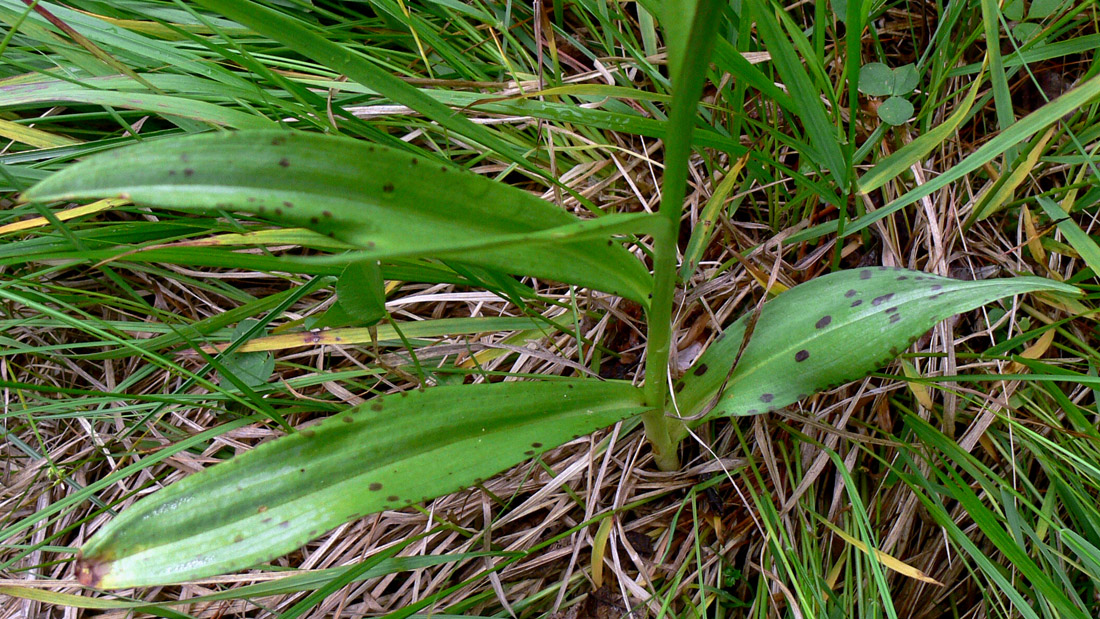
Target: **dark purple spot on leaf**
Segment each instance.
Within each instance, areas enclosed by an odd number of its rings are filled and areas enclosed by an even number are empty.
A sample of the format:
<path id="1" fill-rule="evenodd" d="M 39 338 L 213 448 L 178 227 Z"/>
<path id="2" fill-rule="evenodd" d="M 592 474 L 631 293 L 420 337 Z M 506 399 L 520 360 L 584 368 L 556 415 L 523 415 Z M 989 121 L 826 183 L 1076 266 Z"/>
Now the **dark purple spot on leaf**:
<path id="1" fill-rule="evenodd" d="M 278 146 L 284 144 L 288 138 L 284 137 L 276 137 L 271 140 L 271 144 L 274 146 Z"/>
<path id="2" fill-rule="evenodd" d="M 765 393 L 760 396 L 760 400 L 765 403 L 767 403 L 771 402 L 774 398 L 774 394 L 769 393 Z"/>
<path id="3" fill-rule="evenodd" d="M 283 206 L 285 206 L 287 208 L 293 208 L 293 203 L 289 201 L 283 201 Z"/>
<path id="4" fill-rule="evenodd" d="M 701 376 L 707 372 L 709 368 L 707 364 L 703 363 L 697 368 L 692 372 L 696 376 Z"/>
<path id="5" fill-rule="evenodd" d="M 872 271 L 868 270 L 861 271 L 860 278 L 862 280 L 866 280 L 871 278 L 872 276 Z"/>
<path id="6" fill-rule="evenodd" d="M 908 277 L 906 276 L 898 276 L 897 279 L 897 281 L 904 281 L 908 279 Z"/>
<path id="7" fill-rule="evenodd" d="M 193 176 L 195 170 L 188 168 L 183 170 L 184 175 L 185 177 L 189 177 Z"/>
<path id="8" fill-rule="evenodd" d="M 540 442 L 535 442 L 531 443 L 531 445 L 532 447 L 537 449 L 543 447 L 543 444 Z"/>
<path id="9" fill-rule="evenodd" d="M 327 218 L 331 218 L 332 217 L 332 213 L 330 211 L 326 210 L 325 210 L 323 211 L 322 212 L 322 216 Z"/>
<path id="10" fill-rule="evenodd" d="M 354 421 L 353 417 L 349 415 L 346 415 L 342 417 L 342 421 L 345 423 L 353 423 Z"/>
<path id="11" fill-rule="evenodd" d="M 524 453 L 524 455 L 529 456 L 533 456 L 536 452 L 533 450 L 526 450 Z"/>
<path id="12" fill-rule="evenodd" d="M 845 297 L 850 298 L 856 295 L 858 292 L 854 289 L 850 289 L 845 293 Z"/>
<path id="13" fill-rule="evenodd" d="M 381 483 L 377 482 L 372 482 L 368 487 L 369 491 L 375 492 L 381 490 L 383 486 Z"/>
<path id="14" fill-rule="evenodd" d="M 387 501 L 392 502 L 398 502 L 401 498 L 395 495 L 391 495 L 386 498 Z"/>
<path id="15" fill-rule="evenodd" d="M 942 285 L 938 284 L 935 284 L 930 287 L 930 291 L 934 292 L 938 291 L 942 289 Z"/>
<path id="16" fill-rule="evenodd" d="M 279 160 L 278 165 L 281 167 L 286 168 L 290 166 L 290 163 L 288 158 L 284 157 Z"/>
<path id="17" fill-rule="evenodd" d="M 888 314 L 896 312 L 899 308 L 896 306 L 888 308 L 883 312 L 887 314 Z"/>
<path id="18" fill-rule="evenodd" d="M 860 299 L 856 299 L 858 300 L 853 301 L 850 307 L 854 308 L 862 304 L 863 301 Z"/>
<path id="19" fill-rule="evenodd" d="M 892 324 L 898 322 L 901 318 L 900 314 L 895 314 L 890 317 L 890 321 L 888 321 Z"/>
<path id="20" fill-rule="evenodd" d="M 804 349 L 797 351 L 794 358 L 796 362 L 801 362 L 806 360 L 809 356 L 809 351 Z"/>
<path id="21" fill-rule="evenodd" d="M 382 410 L 384 406 L 380 403 L 375 403 L 370 406 L 372 411 L 376 411 L 377 412 Z"/>
<path id="22" fill-rule="evenodd" d="M 677 382 L 674 387 L 674 392 L 679 393 L 684 389 L 685 383 L 681 382 Z"/>
<path id="23" fill-rule="evenodd" d="M 313 217 L 310 217 L 310 223 L 313 224 L 318 224 L 319 222 L 319 218 L 315 216 L 311 216 Z"/>
<path id="24" fill-rule="evenodd" d="M 818 320 L 815 324 L 815 327 L 819 329 L 823 328 L 829 325 L 832 319 L 830 315 L 825 315 Z"/>
<path id="25" fill-rule="evenodd" d="M 394 185 L 391 183 L 386 183 L 383 187 L 383 192 L 386 193 L 392 193 L 394 190 Z"/>
<path id="26" fill-rule="evenodd" d="M 894 293 L 891 293 L 877 297 L 872 300 L 872 304 L 876 307 L 886 301 L 890 300 L 894 295 Z"/>

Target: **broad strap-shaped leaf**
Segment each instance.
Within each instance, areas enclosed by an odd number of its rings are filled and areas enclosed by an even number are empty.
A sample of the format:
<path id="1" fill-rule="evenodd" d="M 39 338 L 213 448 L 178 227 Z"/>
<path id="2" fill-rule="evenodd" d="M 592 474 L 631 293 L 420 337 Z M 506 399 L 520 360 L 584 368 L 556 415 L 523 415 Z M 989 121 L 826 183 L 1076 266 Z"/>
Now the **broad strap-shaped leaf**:
<path id="1" fill-rule="evenodd" d="M 679 411 L 684 417 L 696 415 L 710 406 L 725 381 L 726 387 L 709 416 L 753 415 L 785 407 L 814 393 L 862 377 L 884 365 L 941 320 L 1007 296 L 1039 291 L 1079 294 L 1075 287 L 1036 277 L 963 281 L 902 269 L 879 267 L 836 272 L 796 286 L 765 304 L 734 371 L 729 372 L 741 347 L 751 314 L 741 318 L 727 328 L 675 386 Z"/>
<path id="2" fill-rule="evenodd" d="M 377 511 L 401 508 L 467 487 L 536 454 L 644 411 L 641 390 L 625 382 L 573 381 L 513 382 L 443 387 L 376 398 L 355 409 L 264 445 L 189 477 L 139 501 L 96 533 L 82 549 L 76 572 L 83 584 L 108 589 L 179 582 L 246 568 L 287 553 L 340 524 Z"/>
<path id="3" fill-rule="evenodd" d="M 360 258 L 435 257 L 460 251 L 462 261 L 516 275 L 528 275 L 599 289 L 646 304 L 651 282 L 647 270 L 632 254 L 609 238 L 622 229 L 610 229 L 594 238 L 589 226 L 617 216 L 586 222 L 529 193 L 423 157 L 343 137 L 283 131 L 252 131 L 193 136 L 118 149 L 73 165 L 31 188 L 24 196 L 26 200 L 47 201 L 126 196 L 137 204 L 189 211 L 227 210 L 256 214 L 285 225 L 310 228 L 364 250 Z M 549 232 L 564 227 L 568 233 L 557 239 Z M 521 243 L 528 234 L 539 242 Z"/>

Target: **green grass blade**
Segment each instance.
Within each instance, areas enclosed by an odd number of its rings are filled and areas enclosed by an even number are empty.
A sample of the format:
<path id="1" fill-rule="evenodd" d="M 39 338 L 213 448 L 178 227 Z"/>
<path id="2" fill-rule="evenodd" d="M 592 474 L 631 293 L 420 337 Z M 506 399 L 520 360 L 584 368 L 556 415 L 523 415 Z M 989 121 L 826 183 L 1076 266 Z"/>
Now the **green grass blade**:
<path id="1" fill-rule="evenodd" d="M 518 149 L 487 129 L 474 123 L 377 66 L 373 62 L 307 27 L 303 22 L 276 11 L 245 0 L 197 0 L 199 4 L 275 40 L 308 57 L 313 58 L 340 74 L 347 75 L 349 79 L 368 86 L 395 102 L 412 108 L 443 127 L 482 145 L 528 169 L 536 169 Z"/>
<path id="2" fill-rule="evenodd" d="M 161 115 L 176 116 L 241 129 L 268 129 L 276 126 L 274 122 L 264 117 L 189 98 L 139 92 L 124 92 L 86 87 L 62 80 L 44 80 L 35 82 L 0 86 L 0 107 L 8 107 L 50 103 L 71 103 L 99 105 L 123 109 L 131 109 Z M 110 78 L 113 82 L 119 78 Z M 96 83 L 94 79 L 88 83 Z"/>
<path id="3" fill-rule="evenodd" d="M 860 193 L 869 193 L 906 171 L 935 148 L 940 145 L 953 134 L 967 117 L 981 89 L 983 75 L 977 75 L 967 95 L 948 119 L 933 129 L 922 134 L 879 162 L 858 180 Z"/>
<path id="4" fill-rule="evenodd" d="M 820 89 L 816 88 L 810 76 L 805 69 L 793 44 L 787 37 L 773 12 L 774 8 L 770 4 L 758 7 L 755 13 L 758 31 L 772 57 L 776 69 L 787 86 L 807 133 L 819 159 L 816 163 L 829 172 L 841 191 L 847 191 L 848 169 L 840 144 L 840 138 L 837 128 L 829 120 L 822 101 Z"/>
<path id="5" fill-rule="evenodd" d="M 477 482 L 531 456 L 643 411 L 640 390 L 626 383 L 585 381 L 513 382 L 442 387 L 377 398 L 351 412 L 343 413 L 191 476 L 135 504 L 96 533 L 83 548 L 78 572 L 83 583 L 107 589 L 183 581 L 245 568 L 287 553 L 335 526 L 369 513 L 415 504 Z"/>
<path id="6" fill-rule="evenodd" d="M 140 204 L 192 211 L 234 210 L 257 214 L 284 225 L 310 228 L 365 250 L 357 259 L 420 256 L 440 257 L 449 253 L 466 262 L 513 274 L 532 275 L 607 291 L 646 304 L 650 284 L 647 270 L 627 251 L 608 238 L 624 230 L 601 231 L 600 227 L 618 225 L 613 215 L 585 223 L 549 203 L 520 190 L 403 152 L 342 137 L 280 131 L 195 136 L 135 147 L 94 157 L 64 170 L 24 193 L 27 200 L 48 201 L 124 195 Z M 628 224 L 648 216 L 622 215 Z M 597 239 L 583 237 L 587 229 L 595 227 Z M 558 227 L 577 225 L 560 238 Z M 574 241 L 567 235 L 571 230 L 578 235 Z M 532 243 L 536 236 L 546 242 Z"/>
<path id="7" fill-rule="evenodd" d="M 1034 134 L 1057 122 L 1064 116 L 1089 103 L 1100 94 L 1100 75 L 1097 75 L 1018 121 L 1006 130 L 987 142 L 945 173 L 912 189 L 880 209 L 852 221 L 845 229 L 845 234 L 849 235 L 864 229 L 876 222 L 959 180 L 1008 150 L 1013 146 L 1028 139 Z M 835 222 L 821 226 L 817 226 L 791 236 L 787 242 L 794 243 L 819 237 L 836 228 Z M 884 182 L 889 178 L 880 178 Z"/>
<path id="8" fill-rule="evenodd" d="M 1055 224 L 1065 237 L 1066 241 L 1073 247 L 1094 273 L 1100 273 L 1100 248 L 1090 235 L 1080 228 L 1058 203 L 1045 196 L 1037 196 L 1037 201 L 1051 221 Z"/>

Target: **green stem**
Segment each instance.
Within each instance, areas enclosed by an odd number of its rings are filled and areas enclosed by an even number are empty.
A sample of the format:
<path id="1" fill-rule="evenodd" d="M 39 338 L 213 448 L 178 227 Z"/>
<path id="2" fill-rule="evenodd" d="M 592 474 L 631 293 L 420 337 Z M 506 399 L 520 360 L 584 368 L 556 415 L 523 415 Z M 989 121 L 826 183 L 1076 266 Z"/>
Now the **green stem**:
<path id="1" fill-rule="evenodd" d="M 658 467 L 665 471 L 679 468 L 677 449 L 679 440 L 672 437 L 681 434 L 683 423 L 669 416 L 669 363 L 672 341 L 672 308 L 677 276 L 677 245 L 697 104 L 709 64 L 700 60 L 709 59 L 723 4 L 718 0 L 699 0 L 694 7 L 694 14 L 680 58 L 669 58 L 677 66 L 669 66 L 675 89 L 665 137 L 664 170 L 659 228 L 654 234 L 654 282 L 651 302 L 647 312 L 648 334 L 645 384 L 643 388 L 647 404 L 653 408 L 642 416 L 646 434 L 652 446 Z M 678 33 L 668 33 L 673 38 Z"/>
<path id="2" fill-rule="evenodd" d="M 643 414 L 643 422 L 647 437 L 651 444 L 658 467 L 666 471 L 679 469 L 679 463 L 677 452 L 678 440 L 673 439 L 673 425 L 679 422 L 667 416 L 669 400 L 669 365 L 672 331 L 671 316 L 676 280 L 676 235 L 681 209 L 678 201 L 674 208 L 667 208 L 667 191 L 663 197 L 660 212 L 662 219 L 660 232 L 654 236 L 654 291 L 647 317 L 648 332 L 645 382 L 643 388 L 646 400 L 653 409 Z M 670 223 L 666 214 L 675 211 L 676 219 Z M 666 167 L 666 184 L 668 179 L 668 171 Z M 686 160 L 684 167 L 686 176 Z"/>

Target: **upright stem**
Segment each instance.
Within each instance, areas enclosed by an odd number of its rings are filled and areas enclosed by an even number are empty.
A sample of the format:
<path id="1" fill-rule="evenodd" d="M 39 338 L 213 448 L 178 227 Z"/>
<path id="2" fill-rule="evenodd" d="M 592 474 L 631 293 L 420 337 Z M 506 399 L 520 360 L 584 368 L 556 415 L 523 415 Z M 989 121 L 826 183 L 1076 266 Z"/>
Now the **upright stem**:
<path id="1" fill-rule="evenodd" d="M 697 103 L 704 81 L 722 7 L 720 0 L 699 0 L 684 4 L 695 5 L 685 46 L 680 47 L 680 58 L 670 58 L 670 73 L 673 79 L 674 91 L 671 111 L 666 126 L 664 161 L 659 229 L 653 234 L 654 282 L 651 302 L 647 313 L 648 335 L 645 383 L 643 389 L 647 403 L 652 409 L 642 416 L 646 434 L 652 446 L 658 467 L 663 470 L 679 469 L 677 427 L 683 423 L 667 415 L 669 408 L 669 364 L 672 341 L 672 308 L 677 276 L 677 247 Z"/>
<path id="2" fill-rule="evenodd" d="M 654 235 L 654 291 L 647 317 L 648 332 L 645 382 L 643 388 L 647 403 L 654 408 L 642 415 L 646 435 L 651 444 L 658 467 L 666 471 L 678 469 L 680 464 L 677 452 L 678 440 L 673 440 L 673 424 L 679 422 L 667 416 L 669 397 L 669 365 L 672 332 L 671 315 L 676 281 L 677 231 L 682 206 L 677 203 L 675 208 L 667 208 L 668 185 L 662 199 L 661 214 L 662 218 L 660 231 Z M 674 212 L 677 218 L 669 223 L 666 213 Z M 666 168 L 666 181 L 669 174 Z"/>

